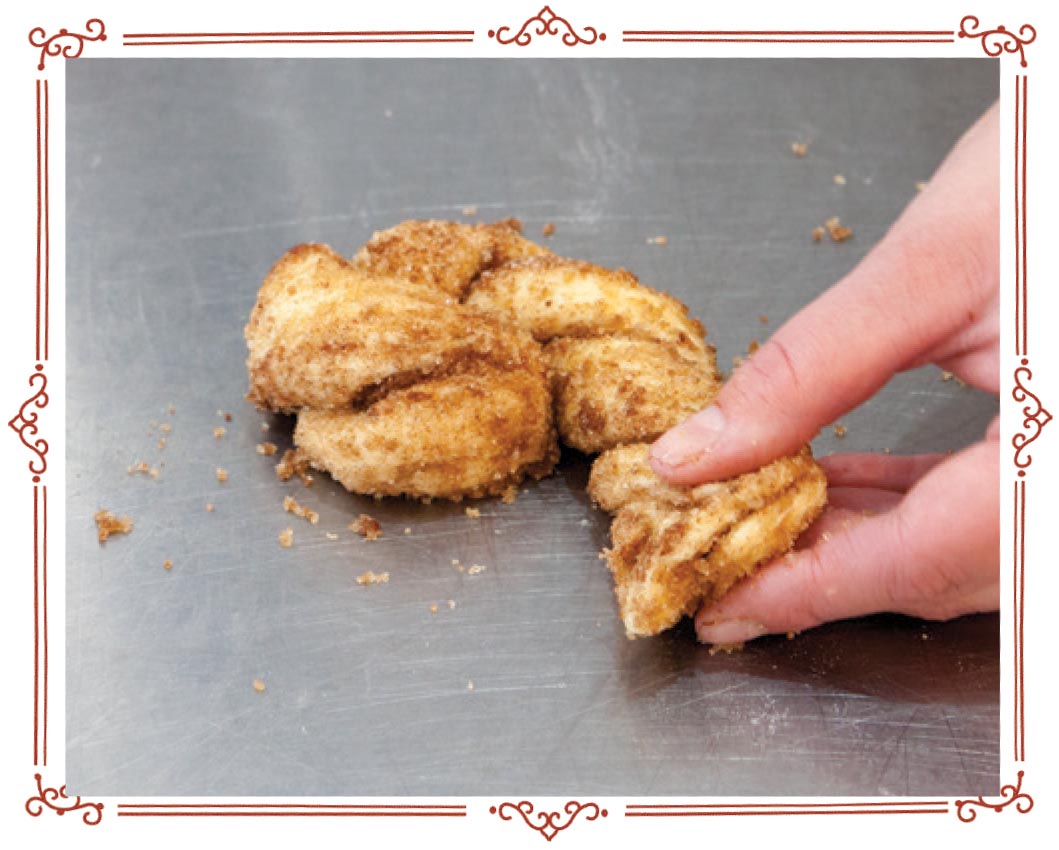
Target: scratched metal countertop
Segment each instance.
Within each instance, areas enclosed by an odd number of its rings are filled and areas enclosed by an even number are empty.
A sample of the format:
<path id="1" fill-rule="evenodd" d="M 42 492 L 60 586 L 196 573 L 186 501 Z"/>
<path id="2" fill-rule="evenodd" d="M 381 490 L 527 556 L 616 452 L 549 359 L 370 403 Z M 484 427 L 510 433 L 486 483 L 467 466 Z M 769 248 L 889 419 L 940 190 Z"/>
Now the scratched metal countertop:
<path id="1" fill-rule="evenodd" d="M 551 221 L 555 252 L 635 271 L 645 282 L 683 298 L 707 326 L 723 367 L 854 266 L 885 231 L 963 130 L 996 96 L 997 66 L 988 60 L 257 61 L 81 59 L 67 69 L 67 779 L 70 793 L 108 795 L 754 794 L 995 795 L 998 783 L 998 620 L 986 615 L 937 625 L 886 615 L 836 624 L 798 636 L 757 641 L 740 654 L 711 656 L 685 625 L 653 640 L 625 640 L 600 552 L 610 521 L 586 499 L 587 461 L 569 452 L 553 477 L 525 487 L 514 505 L 483 501 L 474 520 L 460 506 L 372 500 L 350 494 L 323 475 L 309 488 L 279 481 L 256 443 L 290 444 L 291 420 L 264 416 L 247 403 L 242 330 L 264 273 L 289 246 L 323 240 L 348 255 L 377 230 L 416 216 L 486 221 L 520 215 L 532 239 Z M 927 368 L 897 377 L 874 399 L 846 418 L 843 441 L 826 428 L 816 451 L 933 451 L 959 448 L 981 436 L 997 402 Z M 99 545 L 91 516 L 102 506 L 134 517 L 134 532 Z M 849 242 L 811 244 L 809 231 L 834 214 L 855 229 Z M 345 529 L 362 510 L 381 520 L 385 536 L 370 544 Z M 288 492 L 321 515 L 314 527 L 280 509 Z M 389 584 L 361 588 L 354 577 L 368 570 L 390 572 Z M 125 472 L 139 460 L 160 467 L 158 480 Z M 452 560 L 488 567 L 474 576 L 453 568 Z M 296 544 L 281 549 L 276 535 L 290 525 Z M 811 142 L 806 158 L 792 156 L 792 141 Z"/>

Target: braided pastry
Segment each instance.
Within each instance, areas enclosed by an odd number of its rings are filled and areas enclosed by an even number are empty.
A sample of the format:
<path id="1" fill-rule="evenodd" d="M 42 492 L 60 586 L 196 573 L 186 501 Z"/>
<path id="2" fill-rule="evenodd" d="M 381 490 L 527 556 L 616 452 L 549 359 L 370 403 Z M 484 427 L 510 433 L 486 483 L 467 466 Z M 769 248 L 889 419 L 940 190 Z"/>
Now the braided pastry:
<path id="1" fill-rule="evenodd" d="M 409 221 L 377 234 L 348 261 L 324 245 L 299 245 L 278 261 L 264 281 L 246 331 L 251 400 L 268 409 L 299 413 L 294 438 L 304 458 L 357 493 L 457 499 L 498 494 L 527 476 L 547 476 L 559 456 L 555 430 L 565 444 L 588 453 L 603 452 L 593 466 L 588 492 L 604 509 L 616 513 L 607 558 L 628 635 L 656 635 L 705 602 L 714 601 L 761 564 L 786 552 L 823 507 L 827 483 L 808 449 L 735 479 L 691 488 L 675 488 L 657 478 L 647 463 L 648 443 L 713 400 L 721 386 L 714 348 L 705 342 L 705 330 L 678 300 L 640 284 L 633 274 L 561 257 L 521 236 L 517 219 L 481 225 L 436 221 Z"/>

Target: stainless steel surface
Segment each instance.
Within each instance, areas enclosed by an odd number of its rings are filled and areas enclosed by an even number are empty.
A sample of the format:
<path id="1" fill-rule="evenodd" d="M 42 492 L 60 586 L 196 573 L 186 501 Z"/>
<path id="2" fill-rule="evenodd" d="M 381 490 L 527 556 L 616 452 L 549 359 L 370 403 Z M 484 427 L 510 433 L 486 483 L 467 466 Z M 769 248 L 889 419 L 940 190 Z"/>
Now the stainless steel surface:
<path id="1" fill-rule="evenodd" d="M 854 266 L 885 231 L 963 130 L 996 97 L 997 64 L 985 60 L 259 61 L 79 60 L 67 68 L 67 210 L 68 262 L 67 779 L 71 793 L 114 794 L 844 794 L 996 794 L 999 755 L 997 618 L 973 617 L 942 625 L 880 616 L 755 643 L 740 654 L 710 656 L 686 626 L 655 639 L 627 642 L 616 615 L 609 575 L 596 555 L 607 542 L 608 519 L 585 498 L 586 460 L 569 453 L 554 476 L 525 488 L 514 505 L 482 501 L 480 520 L 466 517 L 461 506 L 373 500 L 348 494 L 324 475 L 311 488 L 280 482 L 254 445 L 267 438 L 288 446 L 291 422 L 261 415 L 246 402 L 243 327 L 264 272 L 290 245 L 314 239 L 350 253 L 376 230 L 412 217 L 521 216 L 533 238 L 549 220 L 557 226 L 549 245 L 559 253 L 634 270 L 645 282 L 681 297 L 706 324 L 724 366 Z M 919 451 L 957 448 L 981 435 L 997 402 L 926 369 L 901 376 L 844 422 L 844 441 L 825 429 L 815 449 Z M 98 544 L 91 515 L 102 506 L 134 517 L 133 534 Z M 855 229 L 849 242 L 811 244 L 811 228 L 835 214 Z M 345 528 L 362 511 L 382 521 L 384 538 L 367 543 Z M 321 513 L 316 526 L 281 511 L 287 493 Z M 354 577 L 367 570 L 390 572 L 389 584 L 361 588 Z M 140 459 L 162 467 L 159 480 L 125 473 Z M 452 560 L 488 567 L 477 576 L 456 570 Z M 281 549 L 276 535 L 290 525 L 296 544 Z M 804 160 L 790 154 L 795 140 L 812 142 Z"/>

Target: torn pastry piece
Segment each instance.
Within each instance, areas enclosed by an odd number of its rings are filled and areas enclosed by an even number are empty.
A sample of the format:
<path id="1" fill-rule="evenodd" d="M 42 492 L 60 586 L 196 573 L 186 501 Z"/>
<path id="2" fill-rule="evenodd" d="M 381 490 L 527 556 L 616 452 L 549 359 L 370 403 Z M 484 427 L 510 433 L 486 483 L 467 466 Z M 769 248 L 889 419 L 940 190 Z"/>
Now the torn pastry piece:
<path id="1" fill-rule="evenodd" d="M 705 330 L 677 299 L 640 284 L 633 274 L 551 255 L 518 260 L 484 273 L 472 289 L 466 303 L 524 328 L 546 344 L 559 433 L 565 444 L 586 452 L 600 452 L 624 443 L 652 440 L 713 400 L 720 386 L 714 349 L 705 343 Z"/>
<path id="2" fill-rule="evenodd" d="M 472 224 L 435 220 L 416 220 L 403 222 L 387 230 L 376 232 L 365 246 L 358 251 L 352 261 L 357 268 L 369 274 L 402 279 L 443 293 L 456 299 L 462 298 L 469 284 L 485 270 L 521 257 L 549 254 L 549 250 L 521 236 L 522 223 L 516 219 L 508 219 L 491 224 Z"/>
<path id="3" fill-rule="evenodd" d="M 326 470 L 352 492 L 377 495 L 457 499 L 498 495 L 527 475 L 539 478 L 549 473 L 559 457 L 543 363 L 538 359 L 535 369 L 502 370 L 485 364 L 471 371 L 424 380 L 413 386 L 397 390 L 361 410 L 302 410 L 293 436 L 301 453 L 315 467 Z"/>
<path id="4" fill-rule="evenodd" d="M 552 340 L 544 349 L 549 362 L 557 425 L 565 443 L 583 452 L 596 453 L 623 444 L 655 440 L 670 428 L 712 402 L 721 386 L 712 347 L 700 354 L 681 353 L 679 349 L 650 341 L 621 336 L 563 337 Z"/>
<path id="5" fill-rule="evenodd" d="M 600 506 L 616 515 L 611 528 L 612 547 L 604 553 L 614 578 L 621 618 L 630 637 L 654 635 L 676 624 L 683 615 L 692 615 L 701 605 L 716 602 L 736 584 L 759 567 L 789 551 L 797 538 L 820 513 L 826 502 L 826 478 L 808 448 L 734 479 L 690 487 L 674 487 L 656 476 L 649 466 L 647 443 L 619 447 L 600 456 L 593 465 L 588 492 Z"/>

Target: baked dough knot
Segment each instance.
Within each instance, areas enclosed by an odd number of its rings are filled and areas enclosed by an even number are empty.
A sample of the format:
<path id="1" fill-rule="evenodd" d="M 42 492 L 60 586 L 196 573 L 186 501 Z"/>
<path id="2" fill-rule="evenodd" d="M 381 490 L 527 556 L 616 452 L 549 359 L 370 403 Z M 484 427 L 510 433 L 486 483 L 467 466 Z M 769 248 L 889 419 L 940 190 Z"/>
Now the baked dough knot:
<path id="1" fill-rule="evenodd" d="M 523 237 L 517 219 L 490 224 L 411 220 L 377 234 L 348 261 L 323 244 L 297 245 L 266 276 L 246 329 L 251 399 L 264 408 L 299 414 L 294 439 L 303 458 L 357 493 L 457 499 L 503 493 L 528 475 L 539 478 L 550 473 L 559 455 L 556 431 L 564 444 L 587 453 L 603 452 L 593 466 L 589 489 L 592 498 L 615 516 L 607 558 L 628 635 L 658 634 L 703 603 L 714 601 L 762 564 L 786 552 L 823 507 L 827 482 L 808 449 L 733 480 L 689 488 L 673 488 L 655 475 L 647 463 L 648 443 L 715 399 L 722 382 L 705 329 L 677 299 L 641 284 L 631 272 L 561 257 Z"/>
<path id="2" fill-rule="evenodd" d="M 302 244 L 291 249 L 273 267 L 263 282 L 244 334 L 248 344 L 249 399 L 265 409 L 298 414 L 294 437 L 301 460 L 329 472 L 350 491 L 381 496 L 458 499 L 500 494 L 528 475 L 539 478 L 551 472 L 558 455 L 546 366 L 541 348 L 531 336 L 459 301 L 460 294 L 486 267 L 546 250 L 521 237 L 513 220 L 478 226 L 426 220 L 406 223 L 378 234 L 350 261 L 323 244 Z"/>

